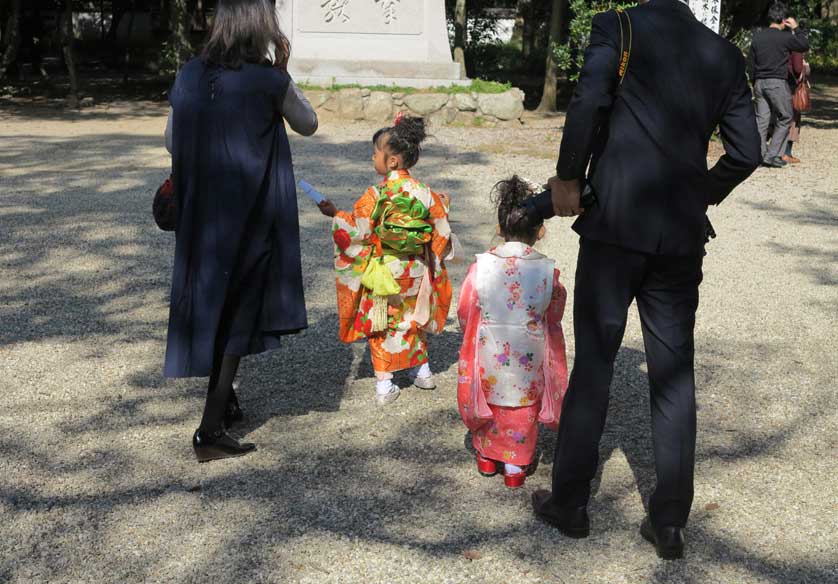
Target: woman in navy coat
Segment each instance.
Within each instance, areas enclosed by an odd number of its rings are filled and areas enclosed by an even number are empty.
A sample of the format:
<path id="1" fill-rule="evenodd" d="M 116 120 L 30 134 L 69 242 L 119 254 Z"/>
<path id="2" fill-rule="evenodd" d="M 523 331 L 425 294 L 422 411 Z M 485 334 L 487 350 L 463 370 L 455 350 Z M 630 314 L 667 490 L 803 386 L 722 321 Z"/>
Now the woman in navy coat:
<path id="1" fill-rule="evenodd" d="M 307 326 L 302 280 L 297 201 L 290 149 L 283 118 L 301 134 L 312 135 L 317 127 L 317 116 L 284 69 L 291 49 L 279 26 L 270 0 L 220 0 L 204 53 L 181 68 L 170 94 L 171 112 L 166 138 L 172 154 L 173 182 L 179 198 L 176 246 L 164 373 L 168 377 L 210 376 L 203 418 L 193 437 L 193 447 L 199 462 L 242 455 L 256 448 L 253 444 L 242 444 L 227 434 L 225 428 L 242 416 L 232 385 L 241 357 L 278 347 L 281 336 L 298 332 Z"/>

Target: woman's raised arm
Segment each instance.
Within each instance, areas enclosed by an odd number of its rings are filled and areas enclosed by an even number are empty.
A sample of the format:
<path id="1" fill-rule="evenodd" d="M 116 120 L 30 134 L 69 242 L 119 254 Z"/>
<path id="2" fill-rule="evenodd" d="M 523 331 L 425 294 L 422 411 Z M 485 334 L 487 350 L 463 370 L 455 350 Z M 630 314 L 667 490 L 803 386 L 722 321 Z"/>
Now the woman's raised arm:
<path id="1" fill-rule="evenodd" d="M 294 131 L 304 136 L 310 136 L 314 134 L 318 127 L 318 118 L 314 109 L 303 93 L 292 80 L 290 83 L 281 107 L 281 111 L 283 116 Z"/>

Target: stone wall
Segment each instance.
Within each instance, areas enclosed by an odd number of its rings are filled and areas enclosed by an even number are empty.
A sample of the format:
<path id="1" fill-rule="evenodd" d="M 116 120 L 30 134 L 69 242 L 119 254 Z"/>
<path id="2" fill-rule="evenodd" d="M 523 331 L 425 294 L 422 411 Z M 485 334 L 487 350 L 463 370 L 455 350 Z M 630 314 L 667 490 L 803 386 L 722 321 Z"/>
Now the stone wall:
<path id="1" fill-rule="evenodd" d="M 459 124 L 492 126 L 499 123 L 519 121 L 524 111 L 524 93 L 516 87 L 502 93 L 407 93 L 377 91 L 361 88 L 348 88 L 337 90 L 305 90 L 306 96 L 319 113 L 334 115 L 342 119 L 371 121 L 383 123 L 391 122 L 399 110 L 411 115 L 426 117 L 431 125 Z"/>

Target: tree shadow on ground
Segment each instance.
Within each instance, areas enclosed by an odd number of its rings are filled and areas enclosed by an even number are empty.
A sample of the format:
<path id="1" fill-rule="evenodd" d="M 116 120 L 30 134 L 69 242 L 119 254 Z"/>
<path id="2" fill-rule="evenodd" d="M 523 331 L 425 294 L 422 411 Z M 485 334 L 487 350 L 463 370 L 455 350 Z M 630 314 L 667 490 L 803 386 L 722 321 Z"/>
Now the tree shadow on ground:
<path id="1" fill-rule="evenodd" d="M 766 244 L 779 256 L 791 258 L 798 272 L 808 277 L 818 285 L 833 288 L 838 282 L 838 239 L 823 240 L 822 246 L 794 244 L 790 241 L 771 241 Z M 752 209 L 764 212 L 783 222 L 792 224 L 796 228 L 831 228 L 833 235 L 838 227 L 838 194 L 825 192 L 813 192 L 807 198 L 805 206 L 790 208 L 773 201 L 744 201 Z M 825 311 L 833 313 L 838 307 L 838 297 L 834 297 L 832 302 L 813 299 L 814 305 L 826 302 Z"/>
<path id="2" fill-rule="evenodd" d="M 87 341 L 98 340 L 101 353 L 87 356 L 92 371 L 106 359 L 125 358 L 124 348 L 147 340 L 159 359 L 129 362 L 112 395 L 102 392 L 86 396 L 77 388 L 45 400 L 35 394 L 3 410 L 0 445 L 6 472 L 0 474 L 0 503 L 8 536 L 0 540 L 0 578 L 24 581 L 74 581 L 99 577 L 115 581 L 191 581 L 213 579 L 248 581 L 294 579 L 304 570 L 314 579 L 341 579 L 337 556 L 359 544 L 410 550 L 423 564 L 459 558 L 464 550 L 493 545 L 502 560 L 524 560 L 555 581 L 557 568 L 583 554 L 603 558 L 602 541 L 570 542 L 536 521 L 529 513 L 526 493 L 510 494 L 459 470 L 473 467 L 473 459 L 458 440 L 463 430 L 453 403 L 440 407 L 428 394 L 426 411 L 407 422 L 394 411 L 361 410 L 338 420 L 337 408 L 361 406 L 344 403 L 346 381 L 364 351 L 337 343 L 331 297 L 310 306 L 311 329 L 277 351 L 244 360 L 242 375 L 244 403 L 252 420 L 243 429 L 250 434 L 270 424 L 276 439 L 246 459 L 197 466 L 182 430 L 205 388 L 193 381 L 164 382 L 160 372 L 173 238 L 154 229 L 148 204 L 167 164 L 137 164 L 160 144 L 158 139 L 115 134 L 74 139 L 31 137 L 29 146 L 4 148 L 0 156 L 0 171 L 15 171 L 1 195 L 0 261 L 9 275 L 0 285 L 0 350 L 7 351 L 19 344 L 69 345 L 88 352 Z M 713 338 L 714 351 L 699 352 L 699 465 L 716 457 L 731 465 L 775 455 L 831 411 L 827 392 L 822 403 L 797 404 L 788 420 L 767 432 L 753 414 L 777 393 L 748 394 L 752 374 L 732 367 L 729 356 L 750 352 L 769 361 L 786 348 L 779 345 L 740 345 Z M 690 526 L 690 559 L 654 569 L 654 581 L 703 581 L 718 574 L 710 569 L 734 567 L 758 579 L 776 584 L 830 581 L 833 567 L 804 559 L 776 559 L 727 530 L 715 529 L 697 517 Z M 601 449 L 603 462 L 621 450 L 629 462 L 634 482 L 629 488 L 646 494 L 653 482 L 648 415 L 648 391 L 640 351 L 629 347 L 619 353 L 608 422 Z M 294 142 L 298 176 L 319 176 L 346 208 L 368 186 L 371 173 L 358 169 L 370 146 L 365 142 L 336 143 L 324 139 Z M 305 286 L 331 286 L 331 253 L 327 222 L 300 200 Z M 439 149 L 420 176 L 435 188 L 455 193 L 463 182 L 434 173 L 435 163 L 448 156 L 452 164 L 480 165 L 480 156 Z M 631 522 L 618 493 L 604 493 L 600 484 L 591 509 L 596 516 L 614 518 L 613 524 L 597 526 L 606 536 Z M 459 335 L 449 333 L 431 341 L 431 356 L 441 365 L 454 364 Z M 118 153 L 130 187 L 101 175 L 93 162 Z M 482 250 L 486 227 L 471 219 L 462 225 L 469 252 Z M 702 386 L 720 383 L 735 391 L 733 405 L 702 394 Z M 36 436 L 25 425 L 34 416 L 55 419 Z M 546 459 L 552 460 L 552 435 L 542 436 Z M 67 161 L 54 155 L 58 148 L 73 150 Z M 454 212 L 463 218 L 474 211 L 465 205 Z M 46 170 L 37 162 L 55 157 Z M 480 512 L 488 507 L 504 520 Z"/>
<path id="3" fill-rule="evenodd" d="M 12 275 L 0 289 L 0 309 L 5 325 L 0 332 L 0 345 L 71 335 L 78 340 L 88 335 L 116 335 L 122 338 L 160 338 L 165 328 L 167 299 L 174 243 L 172 234 L 158 232 L 152 221 L 150 203 L 154 192 L 168 172 L 160 138 L 127 134 L 85 135 L 70 139 L 60 137 L 18 136 L 6 143 L 0 155 L 0 170 L 9 173 L 0 207 L 0 260 Z M 322 176 L 322 189 L 347 210 L 375 178 L 374 173 L 363 169 L 357 162 L 359 155 L 366 164 L 369 145 L 364 142 L 336 143 L 317 138 L 295 141 L 297 174 L 315 182 Z M 305 197 L 299 198 L 304 280 L 306 288 L 330 281 L 332 248 L 328 222 Z M 481 155 L 461 155 L 437 147 L 428 165 L 429 169 L 437 158 L 460 159 L 462 164 L 480 164 Z M 123 318 L 151 302 L 160 307 L 154 322 Z M 464 184 L 457 178 L 446 177 L 437 181 L 437 189 L 455 192 Z M 102 172 L 113 165 L 115 157 L 125 165 L 116 176 Z M 483 238 L 470 237 L 471 226 L 460 233 L 470 242 Z M 159 167 L 137 161 L 158 160 Z M 433 185 L 435 172 L 426 179 Z M 65 263 L 56 262 L 55 257 L 65 258 Z"/>
<path id="4" fill-rule="evenodd" d="M 290 429 L 275 449 L 261 451 L 259 464 L 215 463 L 210 472 L 188 478 L 176 454 L 170 466 L 158 465 L 156 473 L 138 472 L 145 463 L 134 449 L 107 449 L 68 461 L 59 450 L 48 452 L 29 446 L 21 434 L 4 434 L 0 448 L 15 461 L 58 484 L 75 474 L 89 477 L 91 489 L 43 489 L 6 478 L 0 479 L 0 499 L 17 537 L 34 547 L 31 553 L 1 555 L 0 572 L 8 575 L 39 574 L 42 580 L 64 579 L 74 572 L 63 558 L 73 557 L 74 542 L 63 535 L 84 526 L 87 545 L 107 551 L 88 567 L 117 578 L 130 552 L 113 544 L 146 522 L 141 515 L 161 508 L 175 514 L 177 521 L 166 520 L 167 540 L 144 546 L 140 563 L 131 563 L 132 579 L 163 579 L 160 570 L 183 541 L 195 536 L 206 539 L 200 553 L 178 558 L 197 579 L 231 571 L 241 581 L 253 581 L 265 574 L 300 569 L 282 562 L 278 551 L 317 535 L 342 546 L 358 542 L 409 549 L 419 557 L 442 559 L 460 557 L 464 551 L 491 545 L 545 573 L 555 575 L 555 567 L 581 553 L 597 553 L 597 537 L 585 542 L 570 541 L 537 522 L 529 513 L 525 494 L 498 492 L 495 484 L 455 473 L 454 469 L 473 465 L 473 457 L 448 436 L 460 423 L 454 406 L 430 410 L 410 422 L 387 423 L 389 415 L 374 415 L 368 424 L 344 424 L 339 431 L 324 429 L 330 439 L 316 445 L 290 438 Z M 778 584 L 828 581 L 832 568 L 801 560 L 776 559 L 746 546 L 731 533 L 712 528 L 698 517 L 691 522 L 688 560 L 652 567 L 652 582 L 702 582 L 717 568 L 735 568 L 761 580 Z M 617 365 L 626 375 L 617 379 L 602 449 L 604 461 L 619 449 L 626 455 L 641 492 L 651 484 L 648 425 L 641 351 L 623 350 Z M 734 463 L 771 455 L 813 422 L 824 405 L 811 404 L 769 435 L 742 422 L 724 444 L 700 448 L 698 462 L 719 456 Z M 597 532 L 622 530 L 629 522 L 619 493 L 596 493 L 591 506 Z M 276 393 L 276 406 L 289 413 L 319 408 L 319 396 Z M 709 403 L 700 425 L 702 435 L 725 434 L 719 404 Z M 493 522 L 477 511 L 482 506 L 517 509 L 517 520 Z M 337 577 L 322 550 L 303 567 Z M 32 520 L 51 513 L 61 519 L 43 524 Z M 372 433 L 378 437 L 366 445 L 359 437 Z M 595 521 L 603 515 L 614 519 L 607 526 Z M 241 509 L 239 518 L 228 515 L 234 508 Z M 137 481 L 125 481 L 125 474 L 135 475 Z M 74 436 L 74 428 L 66 427 L 66 436 Z M 712 356 L 713 366 L 725 367 Z"/>
<path id="5" fill-rule="evenodd" d="M 838 125 L 838 84 L 829 81 L 814 84 L 811 91 L 811 101 L 812 107 L 811 111 L 803 114 L 802 124 L 804 128 L 809 127 L 817 129 L 835 129 Z"/>

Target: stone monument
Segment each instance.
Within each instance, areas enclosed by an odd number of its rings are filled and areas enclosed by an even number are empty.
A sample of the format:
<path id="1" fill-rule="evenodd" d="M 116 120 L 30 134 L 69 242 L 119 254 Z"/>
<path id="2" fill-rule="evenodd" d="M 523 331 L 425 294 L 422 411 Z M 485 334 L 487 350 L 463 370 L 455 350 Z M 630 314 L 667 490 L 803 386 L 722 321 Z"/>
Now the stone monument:
<path id="1" fill-rule="evenodd" d="M 329 87 L 334 84 L 393 85 L 420 88 L 468 83 L 461 75 L 459 65 L 452 61 L 445 15 L 444 0 L 276 0 L 278 15 L 282 29 L 291 42 L 293 48 L 288 70 L 297 82 Z"/>
<path id="2" fill-rule="evenodd" d="M 721 0 L 689 0 L 689 5 L 695 17 L 709 28 L 718 34 L 720 29 L 720 16 Z"/>

